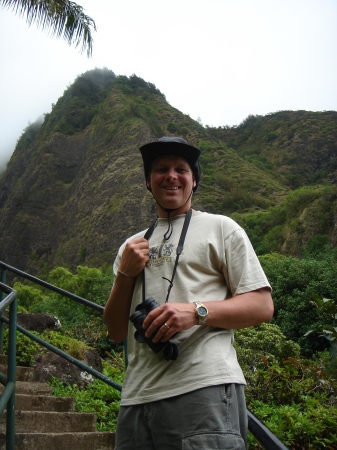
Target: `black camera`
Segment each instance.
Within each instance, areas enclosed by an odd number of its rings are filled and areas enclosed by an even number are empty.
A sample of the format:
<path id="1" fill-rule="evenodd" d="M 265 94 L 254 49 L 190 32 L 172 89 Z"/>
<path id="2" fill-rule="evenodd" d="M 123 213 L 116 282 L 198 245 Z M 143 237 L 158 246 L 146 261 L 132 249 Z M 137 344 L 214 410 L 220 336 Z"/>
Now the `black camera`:
<path id="1" fill-rule="evenodd" d="M 152 340 L 156 333 L 154 333 L 151 337 L 147 338 L 145 335 L 145 331 L 142 326 L 144 321 L 149 312 L 160 306 L 152 297 L 148 297 L 150 298 L 145 299 L 141 304 L 137 305 L 135 312 L 130 316 L 130 320 L 133 324 L 136 329 L 134 336 L 137 342 L 142 343 L 146 343 L 151 349 L 155 353 L 157 353 L 163 349 L 165 360 L 176 360 L 178 356 L 178 349 L 177 345 L 169 341 L 164 342 L 160 342 L 154 343 Z"/>

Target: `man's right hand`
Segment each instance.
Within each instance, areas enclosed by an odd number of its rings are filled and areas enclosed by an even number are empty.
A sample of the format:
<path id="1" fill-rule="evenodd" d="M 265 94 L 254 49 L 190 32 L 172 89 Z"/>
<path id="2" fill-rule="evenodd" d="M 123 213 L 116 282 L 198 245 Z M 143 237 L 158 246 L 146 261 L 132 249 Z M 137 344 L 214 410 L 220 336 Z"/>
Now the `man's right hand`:
<path id="1" fill-rule="evenodd" d="M 142 237 L 139 237 L 134 239 L 127 242 L 124 250 L 122 256 L 121 263 L 119 269 L 130 277 L 137 277 L 142 271 L 147 263 L 149 259 L 149 244 L 147 240 Z"/>

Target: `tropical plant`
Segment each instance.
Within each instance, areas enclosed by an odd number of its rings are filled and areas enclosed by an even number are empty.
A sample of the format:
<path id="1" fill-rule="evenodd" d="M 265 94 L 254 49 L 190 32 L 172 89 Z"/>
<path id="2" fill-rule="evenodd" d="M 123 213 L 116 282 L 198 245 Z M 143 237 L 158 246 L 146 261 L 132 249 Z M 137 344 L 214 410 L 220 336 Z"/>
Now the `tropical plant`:
<path id="1" fill-rule="evenodd" d="M 335 254 L 326 254 L 324 258 L 318 259 L 308 258 L 303 260 L 292 257 L 286 257 L 279 254 L 269 254 L 260 257 L 260 261 L 273 288 L 273 297 L 275 308 L 273 322 L 280 327 L 285 336 L 300 345 L 302 355 L 308 357 L 329 347 L 328 340 L 317 334 L 304 335 L 310 330 L 321 330 L 334 325 L 334 319 L 332 315 L 328 316 L 317 315 L 317 311 L 312 301 L 314 295 L 321 297 L 335 299 L 337 295 L 336 277 L 337 263 Z"/>
<path id="2" fill-rule="evenodd" d="M 300 357 L 293 357 L 280 364 L 268 365 L 245 374 L 248 385 L 246 391 L 247 406 L 266 426 L 274 432 L 283 443 L 293 450 L 312 449 L 335 449 L 337 444 L 336 422 L 337 418 L 336 398 L 337 388 L 336 379 L 327 373 L 324 359 L 320 358 L 316 362 Z M 249 449 L 261 449 L 259 444 L 250 442 Z"/>
<path id="3" fill-rule="evenodd" d="M 87 324 L 95 317 L 101 317 L 101 314 L 81 304 L 68 299 L 60 294 L 53 292 L 45 291 L 41 288 L 25 284 L 19 282 L 15 282 L 14 286 L 18 293 L 20 300 L 20 307 L 24 307 L 30 313 L 48 313 L 57 316 L 63 327 L 67 328 L 76 326 L 83 323 Z M 112 274 L 109 272 L 103 272 L 99 269 L 78 266 L 76 275 L 64 267 L 59 267 L 50 272 L 48 282 L 60 288 L 100 305 L 104 305 L 111 289 L 112 281 Z"/>
<path id="4" fill-rule="evenodd" d="M 119 409 L 120 397 L 120 392 L 97 379 L 92 382 L 82 386 L 78 385 L 64 385 L 60 379 L 53 377 L 50 383 L 53 389 L 54 396 L 71 397 L 75 399 L 76 405 L 75 409 L 79 412 L 92 412 L 96 413 L 97 419 L 97 429 L 102 432 L 105 431 L 115 431 Z M 124 374 L 124 362 L 120 354 L 116 356 L 113 361 L 103 361 L 103 375 L 115 381 L 122 385 Z"/>
<path id="5" fill-rule="evenodd" d="M 53 35 L 57 37 L 63 37 L 70 45 L 74 44 L 77 47 L 82 44 L 81 53 L 86 49 L 88 58 L 92 53 L 92 46 L 93 42 L 92 33 L 92 29 L 96 32 L 96 25 L 92 18 L 84 14 L 82 6 L 68 0 L 0 0 L 0 6 L 11 9 L 20 16 L 25 16 L 29 27 L 33 22 L 43 29 L 50 29 Z"/>
<path id="6" fill-rule="evenodd" d="M 333 326 L 337 324 L 337 303 L 333 299 L 329 299 L 315 295 L 313 295 L 313 300 L 312 304 L 317 308 L 318 315 L 328 320 L 332 320 L 333 325 L 325 325 L 323 330 L 311 330 L 306 333 L 305 336 L 309 336 L 310 334 L 315 333 L 325 338 L 329 341 L 330 345 L 329 352 L 331 356 L 331 360 L 333 361 L 337 360 L 337 326 Z"/>
<path id="7" fill-rule="evenodd" d="M 277 325 L 269 323 L 262 323 L 259 326 L 236 330 L 235 335 L 235 347 L 237 351 L 239 361 L 242 368 L 245 373 L 255 372 L 258 369 L 275 364 L 282 364 L 284 360 L 300 355 L 300 346 L 296 343 L 288 339 Z"/>

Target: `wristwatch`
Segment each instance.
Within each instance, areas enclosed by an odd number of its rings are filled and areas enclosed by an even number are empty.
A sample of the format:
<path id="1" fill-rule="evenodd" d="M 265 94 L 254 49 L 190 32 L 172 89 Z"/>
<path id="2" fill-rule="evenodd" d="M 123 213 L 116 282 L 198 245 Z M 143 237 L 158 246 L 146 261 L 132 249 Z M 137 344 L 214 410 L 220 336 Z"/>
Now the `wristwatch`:
<path id="1" fill-rule="evenodd" d="M 208 310 L 205 305 L 198 301 L 197 301 L 195 302 L 194 302 L 196 306 L 195 311 L 196 316 L 198 321 L 198 325 L 203 325 L 205 322 L 208 316 Z"/>

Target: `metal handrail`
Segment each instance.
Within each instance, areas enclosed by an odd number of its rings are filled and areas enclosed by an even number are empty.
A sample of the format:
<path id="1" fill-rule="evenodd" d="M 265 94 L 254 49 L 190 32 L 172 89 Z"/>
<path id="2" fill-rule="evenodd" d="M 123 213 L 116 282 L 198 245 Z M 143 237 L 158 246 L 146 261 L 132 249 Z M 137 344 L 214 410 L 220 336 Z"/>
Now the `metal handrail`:
<path id="1" fill-rule="evenodd" d="M 248 419 L 248 428 L 251 433 L 265 449 L 270 450 L 290 450 L 261 422 L 247 409 Z"/>
<path id="2" fill-rule="evenodd" d="M 48 349 L 69 362 L 74 365 L 83 370 L 119 391 L 121 392 L 122 386 L 114 381 L 103 375 L 99 372 L 81 361 L 73 357 L 35 335 L 31 333 L 27 330 L 19 325 L 17 325 L 16 329 L 29 338 Z M 1 320 L 8 324 L 9 324 L 9 320 L 3 316 Z"/>
<path id="3" fill-rule="evenodd" d="M 2 374 L 0 381 L 5 387 L 0 399 L 0 417 L 2 416 L 6 407 L 7 407 L 6 427 L 6 450 L 14 450 L 15 434 L 15 392 L 16 370 L 16 336 L 17 314 L 17 292 L 6 285 L 1 281 L 0 283 L 0 291 L 1 295 L 0 300 L 0 322 L 2 322 L 4 312 L 9 306 L 9 320 L 8 355 L 7 378 Z M 4 278 L 2 274 L 1 280 Z M 7 294 L 5 298 L 3 294 Z M 3 329 L 2 327 L 1 334 Z"/>
<path id="4" fill-rule="evenodd" d="M 90 301 L 60 288 L 44 281 L 9 265 L 5 263 L 0 261 L 0 266 L 1 270 L 5 269 L 35 283 L 60 294 L 66 297 L 84 305 L 103 313 L 104 309 L 101 305 L 96 304 Z"/>
<path id="5" fill-rule="evenodd" d="M 289 450 L 272 432 L 249 411 L 247 409 L 248 421 L 248 430 L 266 450 Z M 62 289 L 48 283 L 9 265 L 0 261 L 1 281 L 5 278 L 3 272 L 7 270 L 44 287 L 60 294 L 70 299 L 103 313 L 104 309 L 103 307 Z M 121 391 L 122 386 L 106 377 L 99 372 L 93 369 L 82 362 L 74 358 L 31 333 L 22 327 L 16 324 L 16 329 L 31 339 L 39 343 L 81 369 L 87 372 L 116 389 Z M 4 322 L 10 325 L 10 320 L 2 316 L 0 311 L 0 355 L 2 351 L 2 339 L 1 326 Z M 6 447 L 6 450 L 14 450 L 14 442 L 12 447 Z M 0 288 L 5 285 L 0 282 Z M 1 381 L 1 373 L 0 375 L 0 383 Z M 17 308 L 16 305 L 15 314 Z"/>

